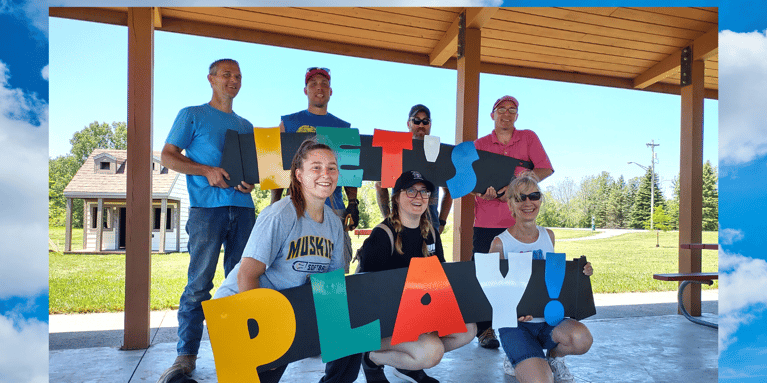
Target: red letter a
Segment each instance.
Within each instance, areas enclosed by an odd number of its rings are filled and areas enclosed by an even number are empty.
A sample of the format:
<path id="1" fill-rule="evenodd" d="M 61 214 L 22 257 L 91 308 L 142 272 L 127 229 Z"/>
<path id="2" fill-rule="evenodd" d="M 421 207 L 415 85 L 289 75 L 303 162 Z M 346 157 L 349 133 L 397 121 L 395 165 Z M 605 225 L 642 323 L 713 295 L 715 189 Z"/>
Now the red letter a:
<path id="1" fill-rule="evenodd" d="M 417 340 L 420 334 L 437 331 L 439 336 L 443 336 L 454 333 L 459 333 L 467 331 L 462 315 L 449 282 L 436 255 L 425 258 L 412 258 L 404 286 L 391 341 L 392 345 Z"/>

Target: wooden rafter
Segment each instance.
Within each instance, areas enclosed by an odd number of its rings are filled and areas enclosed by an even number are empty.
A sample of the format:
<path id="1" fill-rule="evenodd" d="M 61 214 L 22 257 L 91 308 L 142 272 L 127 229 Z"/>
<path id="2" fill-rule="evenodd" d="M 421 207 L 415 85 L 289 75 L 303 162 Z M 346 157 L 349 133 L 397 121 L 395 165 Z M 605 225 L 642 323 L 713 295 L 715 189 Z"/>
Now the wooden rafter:
<path id="1" fill-rule="evenodd" d="M 432 51 L 429 55 L 429 61 L 431 66 L 441 66 L 447 62 L 457 50 L 457 44 L 459 28 L 459 23 L 460 17 L 456 18 Z M 465 9 L 466 19 L 466 28 L 480 29 L 489 21 L 499 8 L 497 7 L 471 7 Z"/>
<path id="2" fill-rule="evenodd" d="M 681 60 L 681 50 L 677 50 L 658 63 L 641 74 L 634 79 L 634 88 L 643 89 L 664 79 L 679 71 Z M 694 40 L 692 44 L 693 50 L 693 60 L 705 60 L 717 54 L 718 50 L 718 28 L 713 28 L 708 32 Z"/>

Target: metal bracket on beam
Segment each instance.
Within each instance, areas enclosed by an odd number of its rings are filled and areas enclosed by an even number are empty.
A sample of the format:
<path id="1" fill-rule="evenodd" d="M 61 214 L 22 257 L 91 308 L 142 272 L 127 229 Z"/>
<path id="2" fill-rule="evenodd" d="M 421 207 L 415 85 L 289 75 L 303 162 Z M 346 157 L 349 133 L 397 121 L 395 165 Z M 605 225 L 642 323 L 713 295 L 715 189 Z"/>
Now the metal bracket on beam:
<path id="1" fill-rule="evenodd" d="M 457 58 L 459 59 L 463 57 L 465 53 L 465 46 L 466 38 L 465 40 L 466 22 L 466 15 L 464 10 L 459 16 L 458 34 L 457 51 Z"/>
<path id="2" fill-rule="evenodd" d="M 681 55 L 680 78 L 680 86 L 686 86 L 691 84 L 692 78 L 692 46 L 688 46 L 682 49 Z"/>

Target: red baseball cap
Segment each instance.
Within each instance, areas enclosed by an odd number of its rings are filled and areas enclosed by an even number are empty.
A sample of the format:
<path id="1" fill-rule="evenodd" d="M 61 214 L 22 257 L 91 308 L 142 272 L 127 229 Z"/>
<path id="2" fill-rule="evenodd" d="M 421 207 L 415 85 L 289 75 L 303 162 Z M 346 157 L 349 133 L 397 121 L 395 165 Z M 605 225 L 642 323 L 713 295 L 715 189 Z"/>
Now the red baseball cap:
<path id="1" fill-rule="evenodd" d="M 492 114 L 500 103 L 506 101 L 510 101 L 514 104 L 517 109 L 519 105 L 519 104 L 518 100 L 512 96 L 506 95 L 497 100 L 494 104 L 491 112 Z"/>
<path id="2" fill-rule="evenodd" d="M 330 71 L 328 68 L 316 67 L 311 67 L 307 69 L 305 77 L 305 85 L 308 84 L 309 79 L 316 74 L 320 74 L 324 76 L 330 81 Z"/>

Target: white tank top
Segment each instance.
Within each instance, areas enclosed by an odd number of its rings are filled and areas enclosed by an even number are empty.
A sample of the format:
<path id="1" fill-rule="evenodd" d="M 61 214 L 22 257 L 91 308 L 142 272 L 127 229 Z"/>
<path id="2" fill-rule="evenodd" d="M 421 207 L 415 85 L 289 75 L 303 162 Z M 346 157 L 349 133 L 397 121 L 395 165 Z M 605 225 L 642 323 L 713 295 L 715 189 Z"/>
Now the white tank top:
<path id="1" fill-rule="evenodd" d="M 531 243 L 525 243 L 516 239 L 506 230 L 497 236 L 501 240 L 503 247 L 503 258 L 507 260 L 507 253 L 513 253 L 534 252 L 539 250 L 541 254 L 541 259 L 545 259 L 545 254 L 548 252 L 554 252 L 554 247 L 546 228 L 537 225 L 538 233 L 538 237 L 536 241 Z M 534 253 L 534 259 L 538 259 Z"/>
<path id="2" fill-rule="evenodd" d="M 538 236 L 537 240 L 531 243 L 525 243 L 516 239 L 510 234 L 508 230 L 505 230 L 495 238 L 500 238 L 503 246 L 503 258 L 508 259 L 507 253 L 514 253 L 533 252 L 533 259 L 545 259 L 545 254 L 548 252 L 554 252 L 554 247 L 545 227 L 537 226 L 538 232 Z M 541 317 L 534 317 L 529 323 L 540 323 L 545 322 L 545 319 Z"/>

